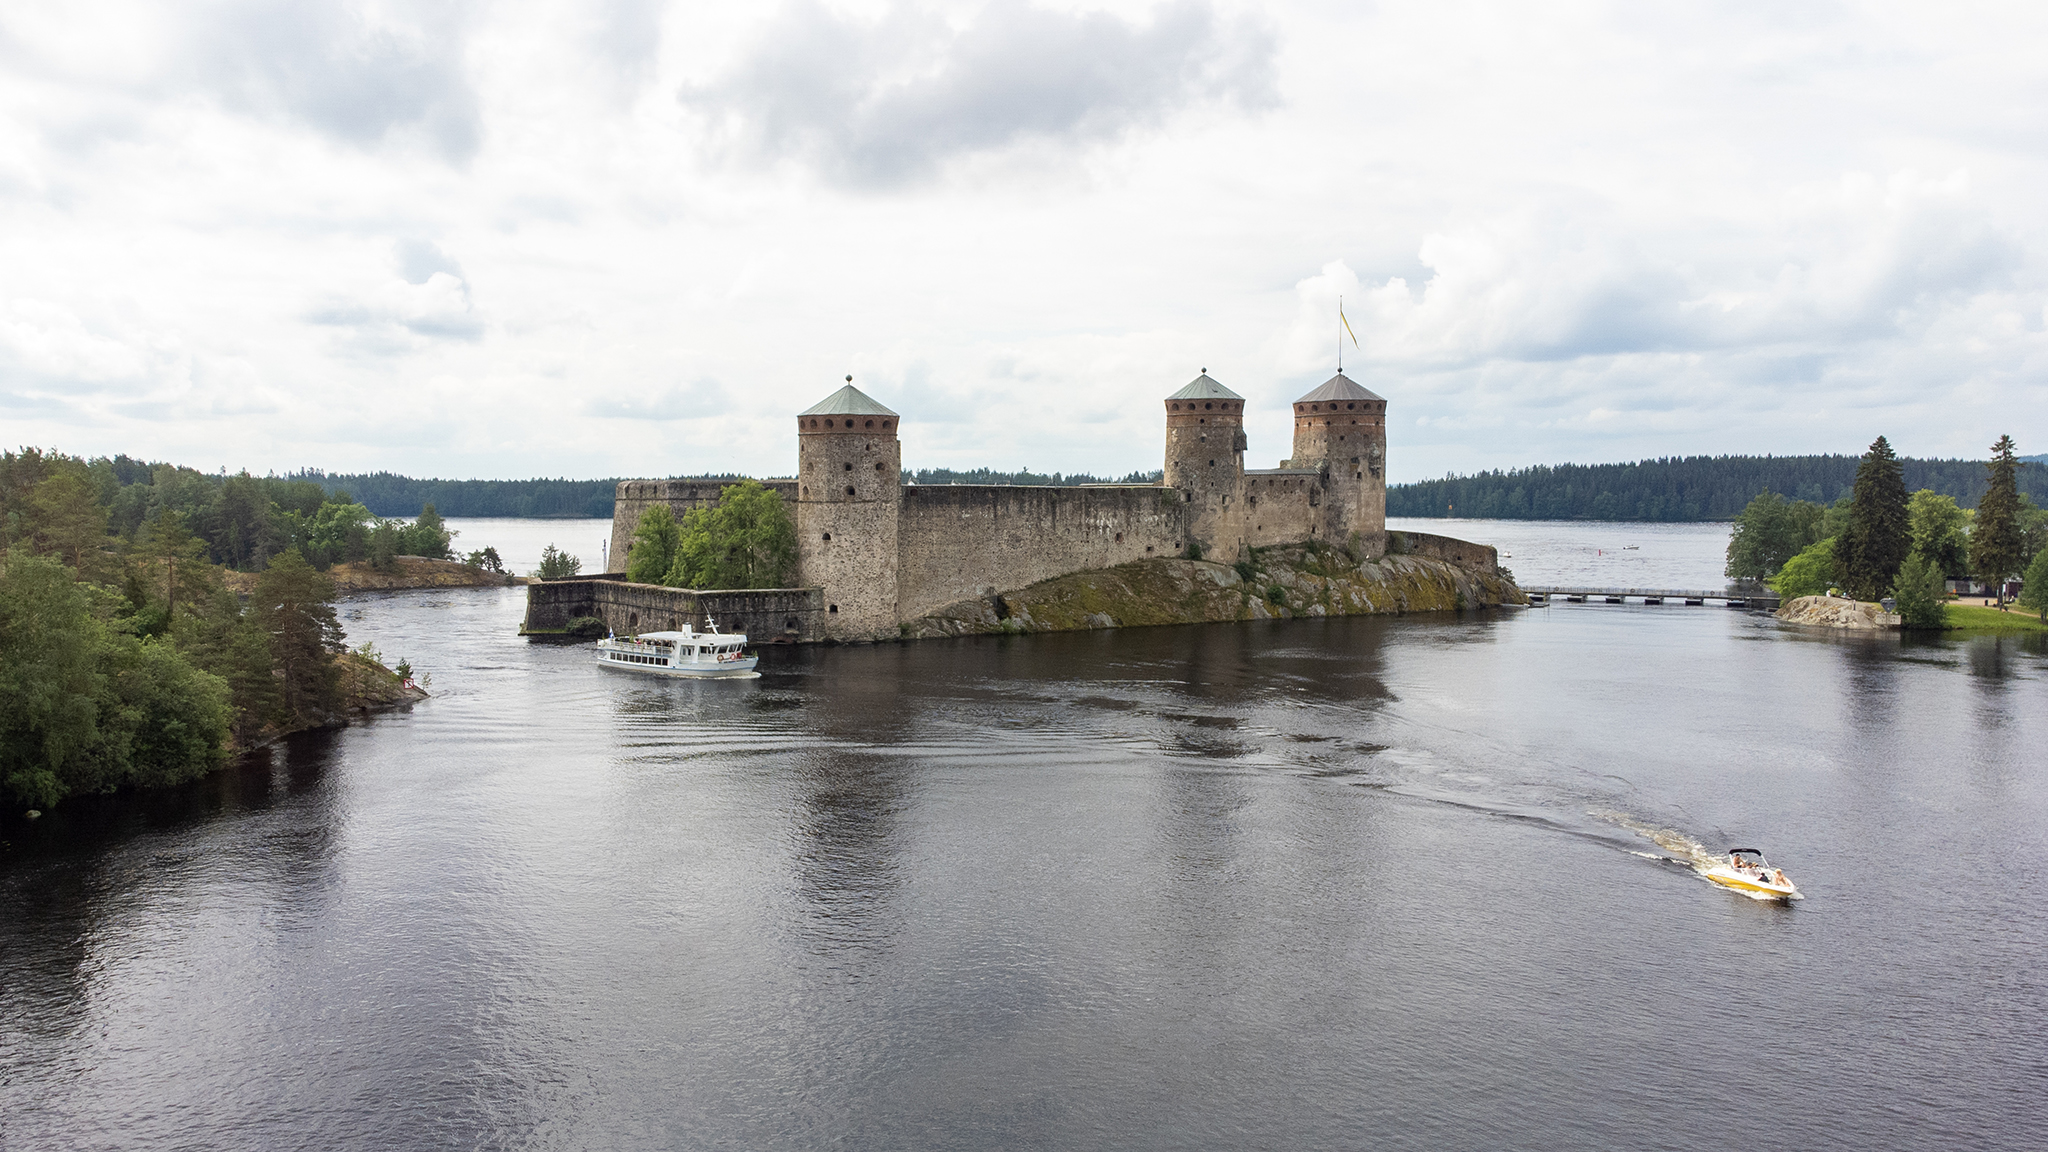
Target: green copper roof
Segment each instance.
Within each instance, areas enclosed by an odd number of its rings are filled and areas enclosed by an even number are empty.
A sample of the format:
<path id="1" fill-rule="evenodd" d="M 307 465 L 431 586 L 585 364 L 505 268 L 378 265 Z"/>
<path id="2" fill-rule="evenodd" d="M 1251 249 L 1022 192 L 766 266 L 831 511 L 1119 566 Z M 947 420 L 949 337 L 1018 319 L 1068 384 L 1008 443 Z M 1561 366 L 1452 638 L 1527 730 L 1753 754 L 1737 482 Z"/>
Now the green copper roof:
<path id="1" fill-rule="evenodd" d="M 1241 396 L 1220 384 L 1208 375 L 1205 371 L 1186 386 L 1165 399 L 1172 400 L 1201 400 L 1220 399 L 1243 400 Z"/>
<path id="2" fill-rule="evenodd" d="M 798 415 L 804 416 L 825 415 L 874 415 L 897 416 L 895 412 L 885 407 L 848 383 L 828 397 Z"/>
<path id="3" fill-rule="evenodd" d="M 1322 402 L 1344 400 L 1368 400 L 1381 401 L 1385 399 L 1359 385 L 1340 372 L 1311 392 L 1299 398 L 1295 403 Z"/>

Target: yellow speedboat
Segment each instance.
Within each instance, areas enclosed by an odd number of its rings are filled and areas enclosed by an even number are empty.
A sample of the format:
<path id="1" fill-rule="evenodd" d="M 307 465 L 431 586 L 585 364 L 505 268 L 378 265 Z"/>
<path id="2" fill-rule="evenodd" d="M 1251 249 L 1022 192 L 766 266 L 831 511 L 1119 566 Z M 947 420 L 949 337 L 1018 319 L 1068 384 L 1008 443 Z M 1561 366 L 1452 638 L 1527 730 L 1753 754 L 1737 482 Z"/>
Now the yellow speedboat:
<path id="1" fill-rule="evenodd" d="M 1758 898 L 1799 899 L 1803 897 L 1782 870 L 1771 865 L 1759 849 L 1730 848 L 1728 862 L 1718 862 L 1703 870 L 1703 874 L 1711 881 Z"/>

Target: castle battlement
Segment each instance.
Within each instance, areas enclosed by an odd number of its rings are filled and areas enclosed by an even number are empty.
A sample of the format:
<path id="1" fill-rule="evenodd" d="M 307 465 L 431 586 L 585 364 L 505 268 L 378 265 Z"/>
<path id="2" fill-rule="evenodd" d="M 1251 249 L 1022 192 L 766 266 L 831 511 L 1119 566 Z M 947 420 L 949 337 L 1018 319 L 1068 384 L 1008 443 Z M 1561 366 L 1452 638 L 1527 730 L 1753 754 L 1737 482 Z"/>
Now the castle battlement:
<path id="1" fill-rule="evenodd" d="M 972 485 L 917 486 L 901 482 L 900 416 L 851 384 L 797 415 L 797 476 L 767 482 L 791 507 L 798 540 L 798 585 L 822 589 L 822 634 L 829 639 L 856 640 L 895 637 L 901 626 L 953 604 L 1077 572 L 1197 550 L 1209 559 L 1234 560 L 1248 548 L 1307 541 L 1356 542 L 1374 554 L 1385 550 L 1385 400 L 1340 374 L 1295 402 L 1293 454 L 1274 470 L 1245 468 L 1244 400 L 1204 372 L 1165 400 L 1164 478 L 1160 484 L 1063 487 Z M 622 572 L 639 515 L 658 502 L 677 513 L 716 504 L 721 485 L 716 481 L 634 480 L 619 483 L 610 554 L 612 570 Z"/>

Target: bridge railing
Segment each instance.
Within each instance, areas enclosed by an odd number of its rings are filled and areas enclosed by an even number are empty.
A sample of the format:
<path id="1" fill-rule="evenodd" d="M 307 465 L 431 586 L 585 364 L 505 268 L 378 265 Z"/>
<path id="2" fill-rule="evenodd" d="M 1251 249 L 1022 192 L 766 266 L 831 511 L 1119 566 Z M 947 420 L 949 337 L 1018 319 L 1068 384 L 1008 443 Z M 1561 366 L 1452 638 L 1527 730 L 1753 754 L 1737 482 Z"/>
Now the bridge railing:
<path id="1" fill-rule="evenodd" d="M 1708 601 L 1719 601 L 1732 606 L 1776 606 L 1781 600 L 1776 592 L 1732 588 L 1712 589 L 1690 589 L 1540 585 L 1523 585 L 1522 590 L 1532 598 L 1546 601 L 1555 597 L 1591 600 L 1597 599 L 1621 602 L 1631 599 L 1650 601 L 1677 600 L 1702 604 Z"/>

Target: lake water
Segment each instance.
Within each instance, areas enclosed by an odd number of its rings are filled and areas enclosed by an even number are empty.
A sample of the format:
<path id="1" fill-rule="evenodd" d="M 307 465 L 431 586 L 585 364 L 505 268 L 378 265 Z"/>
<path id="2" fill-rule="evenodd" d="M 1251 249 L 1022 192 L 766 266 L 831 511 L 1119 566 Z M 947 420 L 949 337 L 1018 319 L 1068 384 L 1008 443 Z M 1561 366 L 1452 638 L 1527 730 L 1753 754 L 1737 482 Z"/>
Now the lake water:
<path id="1" fill-rule="evenodd" d="M 446 518 L 445 525 L 457 534 L 450 547 L 460 556 L 487 546 L 496 548 L 508 572 L 524 576 L 538 568 L 545 546 L 550 544 L 580 559 L 583 573 L 604 571 L 604 550 L 611 536 L 611 519 Z"/>
<path id="2" fill-rule="evenodd" d="M 1726 553 L 1732 524 L 1724 523 L 1667 523 L 1389 518 L 1391 528 L 1438 534 L 1492 545 L 1520 583 L 1531 586 L 1546 585 L 1714 590 L 1726 587 Z"/>
<path id="3" fill-rule="evenodd" d="M 0 825 L 0 1147 L 9 1148 L 280 1148 L 2011 1148 L 2048 1146 L 2048 655 L 2039 643 L 1822 637 L 1721 608 L 1578 606 L 1420 617 L 1302 621 L 766 651 L 760 680 L 675 685 L 593 668 L 583 650 L 520 641 L 517 588 L 386 595 L 346 602 L 348 632 L 431 673 L 435 697 L 408 712 L 293 740 L 195 788 Z M 1686 844 L 1764 847 L 1808 896 L 1788 906 L 1741 899 L 1698 878 Z"/>

